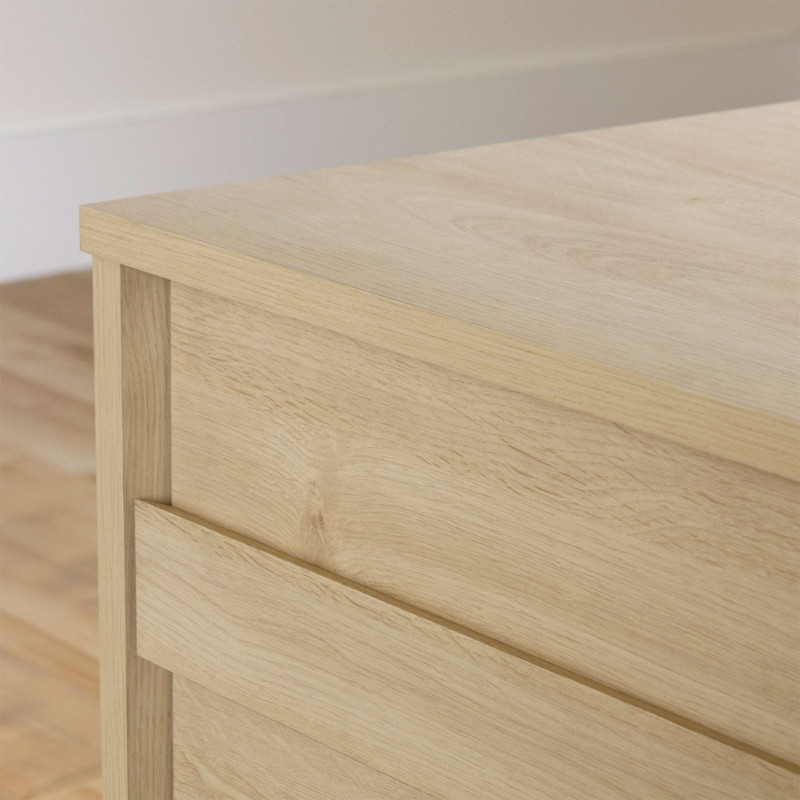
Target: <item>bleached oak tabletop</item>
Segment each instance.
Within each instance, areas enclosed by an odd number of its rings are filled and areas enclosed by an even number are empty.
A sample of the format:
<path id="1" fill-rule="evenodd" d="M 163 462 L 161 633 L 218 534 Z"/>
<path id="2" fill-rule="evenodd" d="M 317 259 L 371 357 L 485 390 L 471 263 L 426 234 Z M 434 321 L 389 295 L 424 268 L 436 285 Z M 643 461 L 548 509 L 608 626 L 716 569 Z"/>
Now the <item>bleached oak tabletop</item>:
<path id="1" fill-rule="evenodd" d="M 82 248 L 191 285 L 225 291 L 243 302 L 285 304 L 285 311 L 394 349 L 638 429 L 789 477 L 799 478 L 800 415 L 798 282 L 800 133 L 800 103 L 790 103 L 498 145 L 102 203 L 82 208 Z"/>

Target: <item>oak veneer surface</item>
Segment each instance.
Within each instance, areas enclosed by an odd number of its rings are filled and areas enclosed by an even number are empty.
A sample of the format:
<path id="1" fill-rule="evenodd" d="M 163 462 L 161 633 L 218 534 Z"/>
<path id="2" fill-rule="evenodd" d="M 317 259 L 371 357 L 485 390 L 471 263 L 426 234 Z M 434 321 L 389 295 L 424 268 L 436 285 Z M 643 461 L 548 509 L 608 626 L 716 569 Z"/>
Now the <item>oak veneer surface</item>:
<path id="1" fill-rule="evenodd" d="M 787 770 L 619 700 L 450 623 L 404 605 L 232 533 L 210 527 L 169 507 L 139 502 L 136 510 L 137 550 L 138 641 L 141 655 L 223 696 L 271 718 L 442 800 L 500 798 L 709 798 L 789 798 L 798 788 L 800 779 Z"/>
<path id="2" fill-rule="evenodd" d="M 788 480 L 644 435 L 310 326 L 178 285 L 172 287 L 172 503 L 289 553 L 598 680 L 791 761 L 798 760 L 800 616 L 797 485 Z"/>
<path id="3" fill-rule="evenodd" d="M 792 103 L 549 138 L 100 204 L 83 209 L 83 246 L 207 288 L 217 274 L 220 292 L 255 301 L 278 283 L 284 292 L 323 279 L 347 290 L 332 299 L 380 320 L 381 298 L 386 319 L 402 304 L 500 335 L 494 359 L 517 358 L 522 371 L 542 368 L 540 383 L 488 365 L 474 368 L 498 379 L 572 402 L 623 423 L 795 478 L 800 474 L 800 395 L 797 370 L 798 316 L 798 103 Z M 591 397 L 553 385 L 553 351 L 607 368 L 596 376 L 560 377 L 569 384 L 592 383 Z M 191 241 L 197 269 L 169 256 Z M 459 326 L 439 319 L 438 338 L 458 338 Z"/>
<path id="4" fill-rule="evenodd" d="M 96 257 L 93 264 L 95 349 L 98 530 L 98 566 L 103 771 L 103 794 L 113 798 L 168 800 L 171 796 L 171 675 L 140 658 L 136 652 L 134 566 L 134 500 L 141 496 L 168 501 L 170 476 L 169 401 L 169 283 L 161 278 Z"/>
<path id="5" fill-rule="evenodd" d="M 179 676 L 174 677 L 174 800 L 218 800 L 222 797 L 243 800 L 423 800 L 429 796 L 397 781 L 357 761 Z"/>

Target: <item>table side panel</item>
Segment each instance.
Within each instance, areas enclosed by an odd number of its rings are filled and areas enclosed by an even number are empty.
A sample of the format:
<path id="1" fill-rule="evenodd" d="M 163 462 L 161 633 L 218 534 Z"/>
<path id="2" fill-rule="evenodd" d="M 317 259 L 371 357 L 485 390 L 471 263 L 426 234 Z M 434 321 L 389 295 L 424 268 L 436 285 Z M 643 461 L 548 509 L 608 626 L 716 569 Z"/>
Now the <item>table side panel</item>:
<path id="1" fill-rule="evenodd" d="M 615 424 L 488 384 L 309 325 L 178 285 L 173 286 L 173 503 L 302 558 L 789 760 L 798 759 L 798 647 L 800 604 L 797 589 L 798 491 L 791 481 L 622 428 Z"/>
<path id="2" fill-rule="evenodd" d="M 653 379 L 477 325 L 455 317 L 445 316 L 248 256 L 233 253 L 112 216 L 90 207 L 82 208 L 82 246 L 94 253 L 106 254 L 158 276 L 341 333 L 414 358 L 419 358 L 514 391 L 520 391 L 574 410 L 601 416 L 624 426 L 796 480 L 800 480 L 800 427 L 791 421 L 698 394 Z"/>

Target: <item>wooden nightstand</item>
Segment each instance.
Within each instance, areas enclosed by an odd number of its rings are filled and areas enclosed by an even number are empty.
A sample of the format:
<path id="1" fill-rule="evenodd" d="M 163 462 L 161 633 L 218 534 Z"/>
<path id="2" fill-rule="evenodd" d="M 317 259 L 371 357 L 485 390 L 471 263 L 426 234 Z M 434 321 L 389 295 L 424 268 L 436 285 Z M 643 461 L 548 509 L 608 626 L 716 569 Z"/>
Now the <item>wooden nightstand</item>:
<path id="1" fill-rule="evenodd" d="M 81 209 L 82 248 L 95 256 L 104 781 L 108 798 L 537 798 L 789 798 L 798 791 L 800 705 L 798 539 L 798 104 L 786 104 L 98 204 Z"/>

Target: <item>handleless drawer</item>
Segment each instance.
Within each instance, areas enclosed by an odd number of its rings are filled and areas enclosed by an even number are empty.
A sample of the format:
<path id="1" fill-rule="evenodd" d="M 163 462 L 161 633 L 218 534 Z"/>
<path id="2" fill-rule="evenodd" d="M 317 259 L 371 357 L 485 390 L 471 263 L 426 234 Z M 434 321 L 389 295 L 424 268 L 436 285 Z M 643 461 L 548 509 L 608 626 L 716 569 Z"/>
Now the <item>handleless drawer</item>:
<path id="1" fill-rule="evenodd" d="M 413 788 L 439 798 L 624 797 L 763 798 L 787 796 L 796 786 L 795 778 L 785 770 L 645 710 L 454 623 L 409 606 L 241 536 L 166 506 L 139 502 L 136 511 L 137 563 L 137 638 L 139 655 L 223 697 Z"/>

